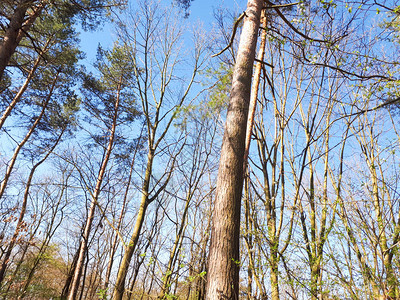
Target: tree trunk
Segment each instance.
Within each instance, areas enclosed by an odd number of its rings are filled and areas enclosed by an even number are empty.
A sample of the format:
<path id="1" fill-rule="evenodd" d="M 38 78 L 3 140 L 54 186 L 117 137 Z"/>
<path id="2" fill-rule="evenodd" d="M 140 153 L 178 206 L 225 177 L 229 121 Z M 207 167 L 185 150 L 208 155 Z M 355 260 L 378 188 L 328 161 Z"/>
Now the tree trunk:
<path id="1" fill-rule="evenodd" d="M 41 62 L 42 56 L 45 53 L 43 52 L 38 55 L 38 56 L 29 72 L 27 77 L 24 83 L 19 90 L 5 110 L 0 118 L 0 129 L 2 128 L 7 118 L 11 113 L 14 108 L 21 98 L 24 93 L 28 87 L 29 84 L 32 79 L 39 64 Z"/>
<path id="2" fill-rule="evenodd" d="M 372 149 L 370 156 L 370 161 L 368 161 L 368 155 L 365 153 L 368 165 L 371 175 L 372 187 L 373 199 L 376 217 L 379 229 L 380 234 L 379 241 L 380 247 L 383 253 L 383 263 L 385 268 L 386 274 L 386 287 L 385 295 L 389 300 L 400 299 L 400 292 L 397 278 L 394 270 L 392 261 L 393 255 L 392 251 L 396 250 L 388 247 L 388 240 L 386 234 L 384 214 L 381 202 L 383 197 L 379 193 L 377 168 L 374 164 L 378 160 L 375 158 L 375 154 Z"/>
<path id="3" fill-rule="evenodd" d="M 41 2 L 33 11 L 25 21 L 27 11 L 32 5 L 36 0 L 21 0 L 17 5 L 14 12 L 10 18 L 10 21 L 5 32 L 3 40 L 0 44 L 0 79 L 2 78 L 5 70 L 11 58 L 22 38 L 32 25 L 40 13 L 44 6 Z"/>
<path id="4" fill-rule="evenodd" d="M 145 175 L 142 191 L 142 196 L 140 205 L 135 225 L 129 244 L 125 248 L 125 253 L 122 259 L 119 269 L 116 281 L 113 297 L 114 300 L 122 300 L 124 294 L 126 277 L 128 272 L 129 265 L 131 261 L 134 251 L 137 245 L 141 228 L 144 222 L 145 217 L 148 204 L 149 189 L 152 170 L 152 166 L 154 157 L 153 151 L 150 151 L 148 155 L 148 160 Z"/>
<path id="5" fill-rule="evenodd" d="M 119 216 L 118 223 L 116 228 L 118 232 L 115 232 L 115 235 L 112 242 L 110 255 L 109 262 L 107 268 L 104 286 L 104 290 L 108 291 L 107 290 L 108 288 L 111 275 L 112 268 L 114 261 L 114 257 L 117 250 L 117 248 L 119 244 L 119 231 L 121 228 L 125 214 L 126 211 L 127 199 L 131 183 L 135 160 L 136 160 L 136 155 L 137 151 L 135 151 L 130 167 L 130 171 L 127 183 L 125 190 L 121 211 Z"/>
<path id="6" fill-rule="evenodd" d="M 258 93 L 261 76 L 261 73 L 263 64 L 262 62 L 264 58 L 267 33 L 266 27 L 267 25 L 267 17 L 264 9 L 261 17 L 262 19 L 262 26 L 263 30 L 261 35 L 260 46 L 257 59 L 258 59 L 254 72 L 254 77 L 252 86 L 250 99 L 248 119 L 247 124 L 245 145 L 244 164 L 244 173 L 246 173 L 247 163 L 249 152 L 252 132 L 254 124 L 255 113 L 257 104 Z"/>
<path id="7" fill-rule="evenodd" d="M 75 300 L 77 295 L 80 283 L 84 262 L 86 257 L 87 247 L 91 229 L 92 223 L 94 218 L 95 208 L 97 204 L 97 201 L 101 191 L 101 187 L 107 166 L 109 160 L 113 149 L 118 116 L 120 99 L 120 94 L 122 82 L 122 76 L 117 89 L 118 90 L 114 110 L 113 121 L 109 139 L 108 144 L 106 151 L 98 176 L 95 188 L 92 197 L 91 205 L 88 214 L 81 242 L 79 249 L 79 253 L 77 262 L 74 274 L 71 285 L 71 288 L 68 296 L 68 300 Z"/>
<path id="8" fill-rule="evenodd" d="M 262 7 L 264 0 L 249 0 L 240 41 L 236 63 L 233 75 L 230 104 L 228 109 L 220 161 L 217 183 L 215 204 L 207 273 L 206 299 L 239 299 L 239 271 L 240 267 L 239 254 L 240 210 L 243 182 L 243 168 L 246 128 L 251 87 L 252 74 Z"/>

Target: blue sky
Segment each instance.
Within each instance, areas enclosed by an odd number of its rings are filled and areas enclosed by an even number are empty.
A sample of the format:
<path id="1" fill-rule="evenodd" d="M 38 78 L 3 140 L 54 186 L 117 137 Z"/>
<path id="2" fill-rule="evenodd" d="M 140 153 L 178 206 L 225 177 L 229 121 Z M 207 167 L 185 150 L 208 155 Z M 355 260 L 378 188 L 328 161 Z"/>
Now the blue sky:
<path id="1" fill-rule="evenodd" d="M 245 0 L 194 0 L 191 5 L 190 10 L 190 15 L 188 21 L 192 23 L 195 23 L 199 21 L 203 24 L 205 28 L 211 28 L 212 24 L 214 21 L 213 12 L 216 8 L 221 7 L 231 8 L 233 10 L 245 10 L 247 1 Z M 86 58 L 83 62 L 86 66 L 93 64 L 96 57 L 97 48 L 99 44 L 106 48 L 111 45 L 114 35 L 112 26 L 106 24 L 94 32 L 82 32 L 80 36 L 81 42 L 81 48 L 86 54 Z M 161 0 L 161 3 L 167 5 L 171 4 L 171 0 Z M 137 0 L 128 0 L 133 3 Z"/>

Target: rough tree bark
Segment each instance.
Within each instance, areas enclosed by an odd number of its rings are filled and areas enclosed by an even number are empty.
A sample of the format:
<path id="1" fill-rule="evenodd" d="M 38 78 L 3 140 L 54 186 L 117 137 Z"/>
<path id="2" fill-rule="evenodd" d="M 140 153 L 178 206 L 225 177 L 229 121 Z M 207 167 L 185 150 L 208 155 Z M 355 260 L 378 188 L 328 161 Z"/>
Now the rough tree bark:
<path id="1" fill-rule="evenodd" d="M 239 271 L 240 267 L 239 254 L 240 211 L 243 181 L 243 166 L 246 131 L 251 88 L 251 81 L 262 8 L 264 0 L 249 0 L 245 16 L 232 82 L 231 96 L 227 114 L 217 182 L 216 194 L 207 273 L 206 299 L 239 299 Z"/>
<path id="2" fill-rule="evenodd" d="M 17 2 L 15 9 L 13 13 L 10 17 L 10 21 L 4 34 L 3 41 L 0 42 L 0 79 L 2 78 L 5 70 L 10 60 L 22 38 L 32 25 L 41 12 L 46 2 L 40 3 L 35 7 L 32 7 L 35 1 L 36 0 L 21 0 Z M 32 8 L 32 11 L 27 15 L 28 8 Z"/>

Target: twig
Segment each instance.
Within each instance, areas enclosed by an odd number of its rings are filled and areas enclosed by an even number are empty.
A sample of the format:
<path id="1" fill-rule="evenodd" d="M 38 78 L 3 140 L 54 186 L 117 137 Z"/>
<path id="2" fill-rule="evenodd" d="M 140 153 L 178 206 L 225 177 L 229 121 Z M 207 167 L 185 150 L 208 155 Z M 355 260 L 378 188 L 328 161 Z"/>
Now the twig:
<path id="1" fill-rule="evenodd" d="M 302 2 L 293 2 L 295 3 L 281 4 L 278 5 L 270 4 L 271 5 L 266 7 L 267 9 L 272 8 L 282 8 L 294 6 L 299 4 Z"/>
<path id="2" fill-rule="evenodd" d="M 274 66 L 264 61 L 258 60 L 260 59 L 255 58 L 255 61 L 264 65 L 266 65 L 272 68 L 274 68 Z"/>
<path id="3" fill-rule="evenodd" d="M 239 22 L 243 19 L 246 14 L 244 11 L 237 19 L 234 24 L 233 30 L 229 44 L 223 49 L 218 53 L 211 56 L 211 57 L 215 57 L 218 56 L 224 52 L 232 46 L 236 33 Z"/>

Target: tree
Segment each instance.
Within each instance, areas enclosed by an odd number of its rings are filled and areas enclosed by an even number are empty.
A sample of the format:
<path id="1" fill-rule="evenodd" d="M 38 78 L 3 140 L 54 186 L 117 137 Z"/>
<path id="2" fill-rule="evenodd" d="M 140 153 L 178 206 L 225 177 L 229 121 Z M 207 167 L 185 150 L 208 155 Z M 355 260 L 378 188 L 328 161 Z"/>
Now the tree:
<path id="1" fill-rule="evenodd" d="M 102 184 L 105 177 L 106 170 L 116 143 L 118 141 L 117 126 L 125 120 L 132 121 L 139 115 L 135 109 L 134 98 L 130 92 L 133 84 L 131 78 L 133 70 L 133 66 L 126 55 L 128 51 L 126 47 L 116 44 L 111 52 L 109 52 L 99 49 L 99 54 L 97 66 L 102 78 L 98 80 L 90 76 L 85 77 L 86 99 L 84 103 L 88 108 L 87 112 L 107 130 L 100 137 L 92 135 L 96 142 L 103 144 L 104 136 L 108 136 L 108 140 L 104 145 L 104 153 L 94 189 L 90 194 L 91 198 L 90 205 L 79 249 L 79 253 L 68 297 L 71 300 L 76 298 L 80 284 L 83 267 L 86 256 L 89 238 L 96 208 L 102 188 Z"/>
<path id="2" fill-rule="evenodd" d="M 364 114 L 348 120 L 349 131 L 355 132 L 355 142 L 359 147 L 359 157 L 352 160 L 352 164 L 342 158 L 343 166 L 351 169 L 351 176 L 345 176 L 343 182 L 336 183 L 340 206 L 339 216 L 346 235 L 345 244 L 347 248 L 342 254 L 349 263 L 344 269 L 339 260 L 336 264 L 337 273 L 340 278 L 349 278 L 342 281 L 350 295 L 373 299 L 399 299 L 399 276 L 395 275 L 399 267 L 393 260 L 398 254 L 399 232 L 399 209 L 392 209 L 398 205 L 398 198 L 392 193 L 397 193 L 395 188 L 398 171 L 398 165 L 392 163 L 398 149 L 398 142 L 392 143 L 390 138 L 386 140 L 384 138 L 394 134 L 398 139 L 398 125 L 394 121 L 388 107 L 386 112 L 380 111 Z M 353 289 L 358 281 L 363 283 L 363 289 Z M 350 269 L 349 276 L 343 276 Z"/>
<path id="3" fill-rule="evenodd" d="M 40 53 L 41 49 L 35 45 L 35 41 L 29 31 L 34 30 L 38 19 L 49 13 L 64 21 L 80 20 L 84 29 L 94 29 L 100 22 L 107 9 L 117 6 L 121 6 L 125 1 L 91 0 L 77 0 L 72 3 L 62 0 L 54 0 L 50 1 L 44 0 L 20 0 L 16 1 L 6 0 L 0 4 L 0 22 L 1 20 L 0 32 L 3 36 L 0 45 L 0 81 L 3 79 L 5 70 L 9 66 L 11 58 L 24 39 L 28 38 L 28 45 L 23 46 L 31 48 Z"/>
<path id="4" fill-rule="evenodd" d="M 39 3 L 39 6 L 34 6 L 36 0 L 23 0 L 12 3 L 10 0 L 2 4 L 2 18 L 7 18 L 10 20 L 8 24 L 2 26 L 4 32 L 4 36 L 0 45 L 0 80 L 2 79 L 4 71 L 17 47 L 24 36 L 24 32 L 28 31 L 44 6 L 44 3 Z M 26 16 L 29 9 L 33 9 L 28 15 L 28 19 Z M 8 16 L 7 13 L 10 8 L 11 12 Z"/>
<path id="5" fill-rule="evenodd" d="M 182 52 L 179 44 L 183 34 L 182 26 L 178 25 L 177 20 L 174 16 L 174 11 L 161 10 L 158 4 L 141 3 L 140 12 L 130 15 L 130 20 L 121 33 L 121 38 L 131 46 L 130 56 L 135 65 L 134 74 L 137 81 L 137 94 L 141 102 L 144 116 L 147 135 L 147 159 L 141 186 L 140 206 L 138 210 L 134 227 L 129 241 L 125 245 L 124 253 L 118 273 L 114 291 L 113 299 L 118 300 L 122 299 L 125 291 L 125 284 L 129 266 L 139 239 L 149 205 L 161 195 L 171 179 L 177 158 L 185 145 L 185 136 L 181 134 L 171 140 L 169 135 L 181 107 L 189 101 L 191 89 L 195 83 L 195 79 L 202 68 L 206 49 L 203 36 L 197 33 L 194 37 L 194 48 L 192 60 L 188 63 L 181 59 Z M 169 153 L 163 175 L 158 180 L 154 176 L 155 163 L 162 158 L 164 153 Z M 189 67 L 184 75 L 179 73 L 178 67 L 184 65 Z"/>
<path id="6" fill-rule="evenodd" d="M 239 270 L 240 266 L 239 249 L 240 216 L 243 179 L 243 168 L 247 118 L 250 96 L 253 67 L 262 8 L 265 1 L 255 0 L 249 0 L 248 3 L 239 45 L 233 76 L 231 94 L 226 121 L 217 181 L 215 204 L 211 235 L 211 241 L 208 260 L 206 294 L 206 299 L 239 299 Z"/>
<path id="7" fill-rule="evenodd" d="M 4 111 L 0 120 L 1 129 L 18 101 L 25 101 L 29 99 L 30 115 L 26 118 L 26 112 L 18 112 L 19 122 L 27 125 L 29 129 L 23 138 L 16 146 L 8 165 L 0 187 L 0 198 L 6 198 L 6 191 L 9 187 L 9 183 L 12 178 L 13 173 L 17 167 L 18 161 L 22 156 L 32 162 L 33 166 L 28 177 L 18 219 L 14 233 L 10 239 L 0 270 L 0 284 L 3 280 L 9 263 L 9 259 L 21 229 L 25 223 L 24 219 L 30 196 L 30 188 L 36 170 L 49 156 L 60 143 L 63 137 L 70 133 L 74 126 L 75 120 L 75 114 L 78 110 L 79 102 L 76 95 L 72 90 L 70 79 L 71 74 L 76 71 L 76 62 L 80 52 L 69 43 L 76 40 L 72 34 L 66 39 L 66 33 L 71 34 L 70 29 L 71 23 L 67 23 L 47 31 L 48 35 L 37 39 L 38 43 L 44 42 L 44 50 L 37 58 L 33 64 L 24 83 L 13 97 L 11 102 Z M 42 29 L 46 28 L 41 21 L 36 27 Z M 0 95 L 5 99 L 11 94 L 4 93 Z M 25 107 L 20 106 L 21 111 Z M 25 62 L 27 66 L 31 63 Z M 36 74 L 37 69 L 40 73 Z"/>
<path id="8" fill-rule="evenodd" d="M 183 200 L 184 204 L 182 213 L 177 215 L 175 237 L 164 274 L 162 280 L 161 292 L 158 297 L 160 299 L 168 299 L 173 283 L 176 291 L 179 281 L 183 282 L 182 278 L 183 274 L 179 274 L 180 265 L 179 258 L 187 255 L 183 246 L 188 234 L 189 228 L 189 219 L 191 212 L 191 206 L 196 205 L 194 209 L 198 210 L 198 204 L 192 203 L 202 200 L 201 194 L 202 190 L 208 191 L 208 186 L 201 188 L 204 183 L 204 178 L 209 174 L 208 170 L 213 147 L 216 130 L 216 126 L 212 121 L 208 121 L 206 116 L 202 116 L 199 120 L 194 119 L 191 126 L 186 126 L 185 130 L 188 136 L 188 144 L 184 149 L 177 167 L 178 171 L 174 175 L 179 180 L 182 176 L 183 185 L 177 185 L 169 194 L 176 195 L 176 207 L 182 207 L 178 204 Z M 194 278 L 203 271 L 201 269 L 197 274 L 192 271 L 188 278 Z M 191 265 L 191 271 L 196 264 L 196 259 L 187 262 Z M 203 114 L 198 109 L 193 110 L 199 115 Z M 191 115 L 185 118 L 196 118 Z M 192 236 L 193 243 L 197 238 Z M 192 213 L 196 214 L 197 210 Z M 194 112 L 189 112 L 190 115 Z M 176 208 L 175 211 L 180 210 Z M 182 200 L 178 199 L 182 197 Z"/>

